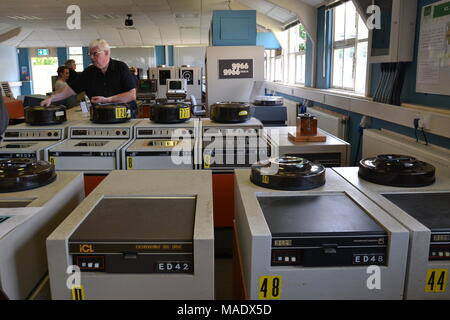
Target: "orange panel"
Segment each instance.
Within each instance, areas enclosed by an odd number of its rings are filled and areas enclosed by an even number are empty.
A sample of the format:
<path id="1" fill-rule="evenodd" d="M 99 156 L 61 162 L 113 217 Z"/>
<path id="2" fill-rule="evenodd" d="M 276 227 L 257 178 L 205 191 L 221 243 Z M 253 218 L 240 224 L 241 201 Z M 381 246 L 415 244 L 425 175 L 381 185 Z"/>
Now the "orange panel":
<path id="1" fill-rule="evenodd" d="M 23 103 L 19 100 L 15 100 L 10 98 L 4 97 L 3 98 L 4 102 L 10 119 L 24 118 L 24 110 Z"/>
<path id="2" fill-rule="evenodd" d="M 144 118 L 149 119 L 150 117 L 151 105 L 147 104 L 142 104 L 138 109 L 138 118 Z"/>
<path id="3" fill-rule="evenodd" d="M 233 227 L 234 211 L 234 173 L 215 173 L 212 175 L 213 179 L 213 203 L 214 213 L 214 227 Z"/>
<path id="4" fill-rule="evenodd" d="M 99 184 L 105 179 L 107 175 L 84 175 L 85 193 L 86 198 L 97 186 Z"/>

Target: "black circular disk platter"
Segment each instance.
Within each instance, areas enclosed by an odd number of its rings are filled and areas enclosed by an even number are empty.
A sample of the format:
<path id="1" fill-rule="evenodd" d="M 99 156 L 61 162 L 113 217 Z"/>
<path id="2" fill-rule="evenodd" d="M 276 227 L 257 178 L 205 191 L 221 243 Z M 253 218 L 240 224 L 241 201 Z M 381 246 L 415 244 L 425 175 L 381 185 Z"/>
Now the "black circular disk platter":
<path id="1" fill-rule="evenodd" d="M 252 117 L 254 113 L 254 107 L 248 103 L 238 102 L 218 102 L 210 105 L 210 119 L 215 122 L 222 123 L 240 123 L 248 121 Z"/>
<path id="2" fill-rule="evenodd" d="M 359 166 L 359 177 L 370 182 L 381 185 L 412 188 L 413 187 L 422 187 L 432 185 L 435 181 L 435 167 L 430 164 L 420 161 L 413 157 L 401 155 L 378 155 L 377 157 L 369 158 L 361 160 Z"/>
<path id="3" fill-rule="evenodd" d="M 325 185 L 325 169 L 322 165 L 313 163 L 305 159 L 293 157 L 282 157 L 258 162 L 252 165 L 250 180 L 255 184 L 270 189 L 291 191 L 302 190 L 309 190 Z"/>
<path id="4" fill-rule="evenodd" d="M 66 108 L 65 106 L 50 105 L 49 107 L 33 106 L 27 107 L 24 109 L 25 121 L 27 124 L 37 126 L 51 125 L 60 124 L 67 121 Z"/>
<path id="5" fill-rule="evenodd" d="M 37 188 L 48 184 L 56 180 L 56 174 L 54 165 L 48 162 L 40 160 L 36 161 L 37 160 L 17 158 L 18 159 L 6 159 L 0 160 L 0 193 L 13 192 L 27 190 Z"/>
<path id="6" fill-rule="evenodd" d="M 165 103 L 161 104 L 157 104 L 151 105 L 151 115 L 150 119 L 157 123 L 179 123 L 187 121 L 191 118 L 190 106 L 185 104 L 178 104 Z"/>
<path id="7" fill-rule="evenodd" d="M 284 100 L 282 97 L 276 96 L 259 96 L 255 99 L 253 104 L 256 106 L 283 106 L 284 102 Z"/>
<path id="8" fill-rule="evenodd" d="M 108 104 L 95 104 L 91 106 L 90 111 L 90 120 L 95 123 L 102 124 L 110 124 L 127 122 L 130 118 L 130 110 L 128 104 L 106 103 Z"/>

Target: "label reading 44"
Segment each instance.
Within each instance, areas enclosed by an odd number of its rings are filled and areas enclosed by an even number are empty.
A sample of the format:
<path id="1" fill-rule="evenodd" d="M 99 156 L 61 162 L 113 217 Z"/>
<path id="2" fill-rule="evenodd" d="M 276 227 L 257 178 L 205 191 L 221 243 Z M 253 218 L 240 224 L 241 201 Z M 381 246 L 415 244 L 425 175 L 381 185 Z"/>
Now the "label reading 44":
<path id="1" fill-rule="evenodd" d="M 446 289 L 448 277 L 448 269 L 429 269 L 427 272 L 425 288 L 425 292 L 439 293 L 446 292 Z"/>

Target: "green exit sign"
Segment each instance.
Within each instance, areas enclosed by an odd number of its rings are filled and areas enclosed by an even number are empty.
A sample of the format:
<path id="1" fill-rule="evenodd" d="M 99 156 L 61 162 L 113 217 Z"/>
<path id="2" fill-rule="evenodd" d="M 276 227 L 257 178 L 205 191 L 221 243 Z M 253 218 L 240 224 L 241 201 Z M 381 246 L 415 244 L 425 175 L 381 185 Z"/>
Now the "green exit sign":
<path id="1" fill-rule="evenodd" d="M 37 53 L 39 57 L 40 56 L 48 56 L 49 54 L 49 49 L 38 49 Z"/>

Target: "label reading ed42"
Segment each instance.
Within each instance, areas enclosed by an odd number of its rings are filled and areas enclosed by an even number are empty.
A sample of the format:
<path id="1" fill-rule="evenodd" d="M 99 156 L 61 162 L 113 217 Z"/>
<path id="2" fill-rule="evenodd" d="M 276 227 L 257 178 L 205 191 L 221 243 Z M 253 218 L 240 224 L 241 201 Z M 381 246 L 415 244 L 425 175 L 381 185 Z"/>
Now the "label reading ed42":
<path id="1" fill-rule="evenodd" d="M 447 288 L 448 276 L 448 269 L 430 269 L 427 271 L 425 287 L 425 292 L 434 293 L 441 293 L 446 292 Z"/>

